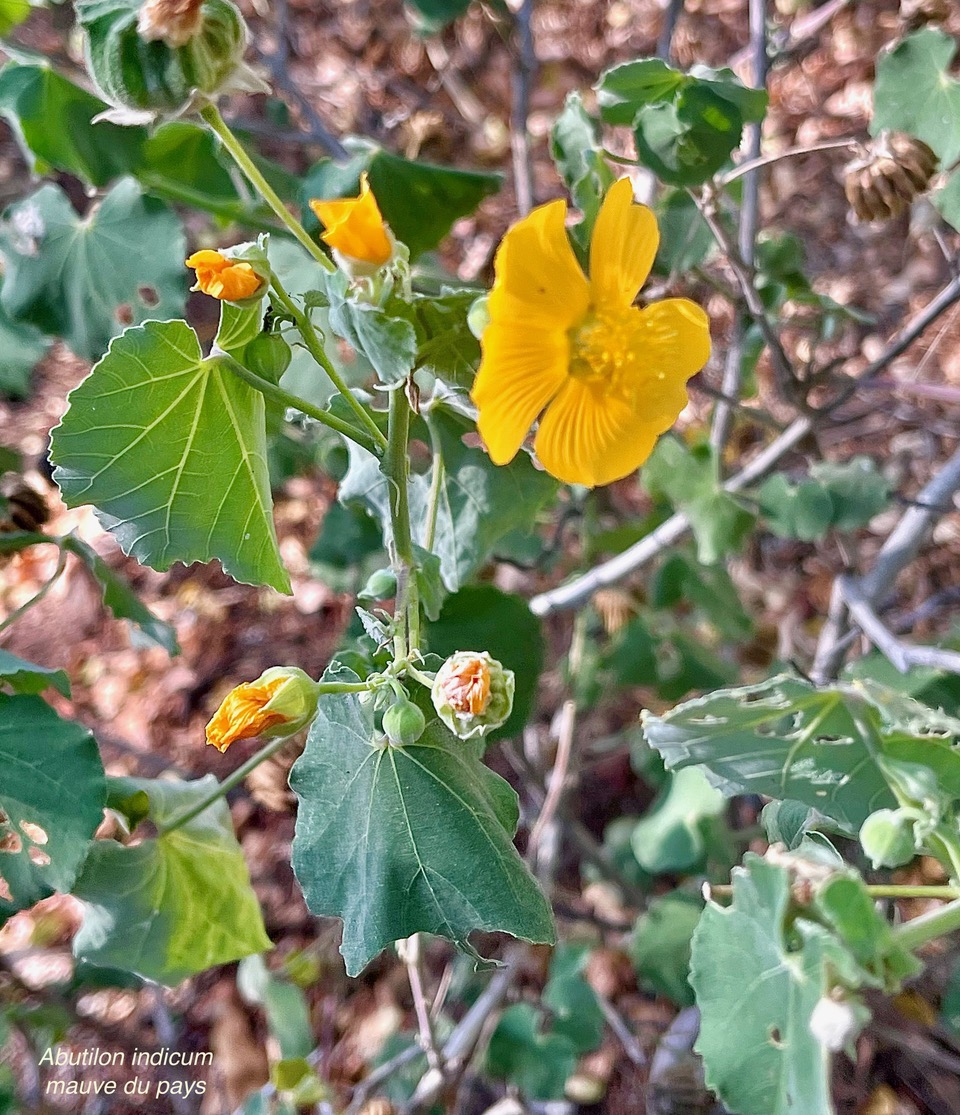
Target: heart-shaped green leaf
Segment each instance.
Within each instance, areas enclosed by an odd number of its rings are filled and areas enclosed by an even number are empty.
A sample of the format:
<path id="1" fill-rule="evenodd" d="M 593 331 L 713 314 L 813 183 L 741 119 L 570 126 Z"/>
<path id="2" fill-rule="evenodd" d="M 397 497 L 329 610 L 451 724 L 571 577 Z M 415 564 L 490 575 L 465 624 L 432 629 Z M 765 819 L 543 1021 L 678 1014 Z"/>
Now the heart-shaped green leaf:
<path id="1" fill-rule="evenodd" d="M 219 558 L 225 571 L 243 583 L 266 584 L 289 593 L 289 579 L 280 558 L 274 526 L 266 456 L 264 398 L 229 371 L 229 356 L 203 358 L 196 334 L 183 321 L 155 322 L 127 330 L 70 396 L 70 406 L 52 436 L 51 459 L 56 466 L 55 478 L 69 507 L 92 503 L 125 552 L 153 568 L 165 571 L 175 560 L 187 563 Z"/>

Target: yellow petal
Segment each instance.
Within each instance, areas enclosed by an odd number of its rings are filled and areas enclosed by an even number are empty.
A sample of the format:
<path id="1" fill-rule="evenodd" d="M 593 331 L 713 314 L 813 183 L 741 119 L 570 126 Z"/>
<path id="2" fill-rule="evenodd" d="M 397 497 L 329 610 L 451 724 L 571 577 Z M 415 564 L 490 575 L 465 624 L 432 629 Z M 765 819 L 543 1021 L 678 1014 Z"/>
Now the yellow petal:
<path id="1" fill-rule="evenodd" d="M 646 206 L 634 204 L 632 186 L 628 178 L 622 178 L 612 185 L 603 202 L 594 227 L 590 248 L 590 284 L 593 303 L 599 307 L 606 305 L 630 305 L 648 277 L 659 245 L 659 233 L 654 215 Z"/>
<path id="2" fill-rule="evenodd" d="M 589 302 L 589 286 L 574 254 L 565 230 L 566 202 L 557 200 L 536 208 L 510 228 L 503 238 L 495 259 L 495 280 L 488 305 L 492 321 L 504 322 L 513 321 L 518 329 L 530 324 L 566 330 L 584 316 Z"/>
<path id="3" fill-rule="evenodd" d="M 629 404 L 606 393 L 601 386 L 571 377 L 557 397 L 549 405 L 540 424 L 534 444 L 537 455 L 547 472 L 563 481 L 592 487 L 609 483 L 629 474 L 650 454 L 658 434 L 637 421 L 636 413 Z"/>
<path id="4" fill-rule="evenodd" d="M 482 361 L 470 395 L 479 410 L 478 430 L 486 445 L 491 458 L 498 465 L 507 464 L 517 453 L 534 421 L 566 380 L 569 361 L 569 339 L 562 330 L 541 327 L 519 321 L 493 321 L 484 332 L 482 339 Z"/>
<path id="5" fill-rule="evenodd" d="M 684 299 L 668 299 L 637 312 L 637 327 L 633 334 L 632 351 L 640 375 L 634 381 L 615 383 L 602 377 L 580 378 L 572 376 L 544 412 L 535 442 L 535 451 L 548 472 L 566 482 L 594 486 L 608 484 L 633 472 L 647 459 L 658 437 L 674 423 L 687 401 L 685 382 L 707 362 L 710 349 L 708 318 L 701 308 Z"/>
<path id="6" fill-rule="evenodd" d="M 357 198 L 322 200 L 310 200 L 308 205 L 325 227 L 322 239 L 330 246 L 346 257 L 379 266 L 389 261 L 393 251 L 375 196 L 370 188 L 366 173 L 361 175 L 361 192 Z"/>
<path id="7" fill-rule="evenodd" d="M 641 354 L 650 371 L 652 395 L 660 395 L 655 386 L 670 383 L 683 383 L 702 369 L 709 359 L 711 347 L 708 316 L 701 307 L 687 299 L 673 298 L 653 303 L 639 312 L 643 328 Z M 673 402 L 666 402 L 667 409 L 672 408 Z"/>

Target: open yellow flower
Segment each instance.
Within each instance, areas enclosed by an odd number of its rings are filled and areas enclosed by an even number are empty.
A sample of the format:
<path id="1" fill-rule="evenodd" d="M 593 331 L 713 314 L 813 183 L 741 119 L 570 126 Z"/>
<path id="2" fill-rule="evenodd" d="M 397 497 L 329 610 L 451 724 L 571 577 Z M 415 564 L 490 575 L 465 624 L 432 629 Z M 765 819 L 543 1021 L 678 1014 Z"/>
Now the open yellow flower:
<path id="1" fill-rule="evenodd" d="M 393 254 L 393 244 L 368 181 L 368 177 L 365 171 L 361 176 L 360 195 L 356 198 L 309 201 L 310 208 L 326 228 L 320 237 L 345 259 L 371 265 L 378 268 L 388 262 Z"/>
<path id="2" fill-rule="evenodd" d="M 229 692 L 206 727 L 206 741 L 222 752 L 234 742 L 259 736 L 272 737 L 292 735 L 306 725 L 316 714 L 319 685 L 301 669 L 294 667 L 271 667 L 253 682 L 240 684 Z"/>
<path id="3" fill-rule="evenodd" d="M 534 448 L 547 471 L 562 481 L 590 486 L 608 484 L 633 472 L 646 460 L 659 436 L 672 426 L 687 400 L 685 383 L 705 365 L 710 353 L 709 322 L 702 308 L 686 299 L 667 299 L 640 309 L 632 302 L 650 272 L 660 239 L 655 218 L 649 208 L 634 204 L 630 180 L 622 178 L 610 188 L 597 218 L 590 247 L 589 280 L 583 274 L 565 232 L 566 203 L 560 199 L 537 208 L 507 231 L 495 258 L 495 280 L 488 303 L 489 322 L 482 336 L 482 361 L 470 396 L 479 409 L 478 429 L 495 464 L 505 464 L 514 458 L 535 420 L 540 417 Z"/>
<path id="4" fill-rule="evenodd" d="M 216 250 L 207 249 L 195 252 L 185 261 L 186 266 L 196 270 L 197 282 L 191 289 L 200 291 L 212 297 L 227 301 L 241 301 L 251 297 L 267 284 L 248 262 L 230 259 Z"/>

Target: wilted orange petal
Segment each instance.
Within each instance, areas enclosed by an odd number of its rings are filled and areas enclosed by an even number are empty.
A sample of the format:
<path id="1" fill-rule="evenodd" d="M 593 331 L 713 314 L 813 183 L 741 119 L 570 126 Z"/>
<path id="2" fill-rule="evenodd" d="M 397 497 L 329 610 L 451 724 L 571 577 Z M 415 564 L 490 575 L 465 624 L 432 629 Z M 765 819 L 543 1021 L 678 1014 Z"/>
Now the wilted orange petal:
<path id="1" fill-rule="evenodd" d="M 286 719 L 283 714 L 275 711 L 267 712 L 264 707 L 286 681 L 282 677 L 262 685 L 245 683 L 236 687 L 226 696 L 206 727 L 206 741 L 222 752 L 238 740 L 255 737 Z"/>

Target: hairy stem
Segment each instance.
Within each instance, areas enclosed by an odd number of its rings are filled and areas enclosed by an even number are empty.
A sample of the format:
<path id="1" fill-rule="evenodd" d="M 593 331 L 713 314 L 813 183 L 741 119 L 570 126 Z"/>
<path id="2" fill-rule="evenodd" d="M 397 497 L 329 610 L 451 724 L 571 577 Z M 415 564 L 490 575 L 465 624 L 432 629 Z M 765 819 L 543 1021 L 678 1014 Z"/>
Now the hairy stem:
<path id="1" fill-rule="evenodd" d="M 356 415 L 371 437 L 375 447 L 372 451 L 379 457 L 386 446 L 386 439 L 369 412 L 352 393 L 327 356 L 320 337 L 308 314 L 299 308 L 284 288 L 275 274 L 271 273 L 271 289 L 284 310 L 293 320 L 309 353 L 324 371 Z"/>
<path id="2" fill-rule="evenodd" d="M 295 409 L 350 439 L 371 453 L 378 455 L 382 452 L 380 445 L 371 438 L 367 432 L 289 392 L 277 385 L 257 375 L 229 356 L 224 355 L 220 358 L 232 373 L 269 399 L 291 409 Z"/>
<path id="3" fill-rule="evenodd" d="M 290 212 L 270 185 L 224 120 L 216 106 L 209 105 L 201 110 L 201 116 L 216 135 L 252 185 L 258 191 L 283 224 L 325 270 L 331 272 L 335 270 L 335 266 L 318 244 L 313 241 L 302 225 Z"/>
<path id="4" fill-rule="evenodd" d="M 934 939 L 960 929 L 960 897 L 939 909 L 913 919 L 895 931 L 894 935 L 897 943 L 909 950 L 914 950 Z"/>
<path id="5" fill-rule="evenodd" d="M 398 387 L 390 393 L 387 445 L 381 468 L 387 480 L 392 531 L 391 558 L 397 582 L 395 613 L 394 653 L 397 660 L 406 659 L 419 645 L 419 605 L 415 573 L 416 560 L 414 552 L 409 509 L 409 470 L 408 445 L 411 410 L 404 391 Z"/>
<path id="6" fill-rule="evenodd" d="M 67 558 L 67 549 L 61 549 L 57 564 L 51 577 L 40 587 L 36 593 L 23 604 L 7 616 L 0 624 L 0 634 L 7 629 L 42 600 L 58 581 L 65 570 Z M 56 540 L 43 537 L 43 541 L 56 541 Z"/>

